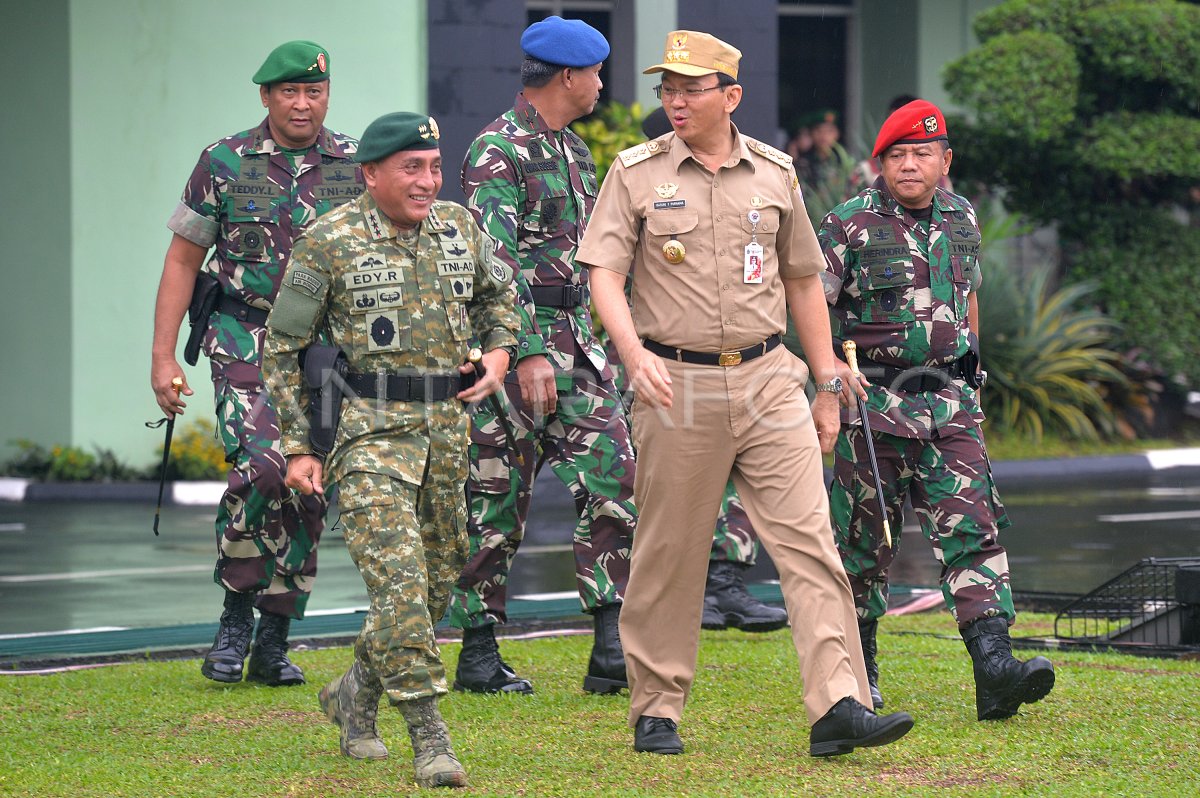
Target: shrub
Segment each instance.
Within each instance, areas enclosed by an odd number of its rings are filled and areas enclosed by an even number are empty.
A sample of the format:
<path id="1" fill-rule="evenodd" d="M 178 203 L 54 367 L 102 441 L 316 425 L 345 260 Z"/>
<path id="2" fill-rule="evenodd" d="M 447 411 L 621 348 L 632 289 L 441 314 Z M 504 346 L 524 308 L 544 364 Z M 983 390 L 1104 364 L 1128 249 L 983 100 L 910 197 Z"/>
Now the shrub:
<path id="1" fill-rule="evenodd" d="M 645 113 L 638 102 L 626 105 L 616 101 L 610 101 L 586 119 L 572 124 L 570 128 L 586 142 L 596 163 L 598 180 L 602 182 L 613 161 L 621 151 L 645 141 L 641 126 Z"/>
<path id="2" fill-rule="evenodd" d="M 209 419 L 197 419 L 186 427 L 175 431 L 172 442 L 170 458 L 167 470 L 167 478 L 174 480 L 224 480 L 228 468 L 223 448 L 217 439 L 214 422 Z M 154 477 L 157 478 L 163 447 L 158 446 L 158 458 L 153 470 Z"/>

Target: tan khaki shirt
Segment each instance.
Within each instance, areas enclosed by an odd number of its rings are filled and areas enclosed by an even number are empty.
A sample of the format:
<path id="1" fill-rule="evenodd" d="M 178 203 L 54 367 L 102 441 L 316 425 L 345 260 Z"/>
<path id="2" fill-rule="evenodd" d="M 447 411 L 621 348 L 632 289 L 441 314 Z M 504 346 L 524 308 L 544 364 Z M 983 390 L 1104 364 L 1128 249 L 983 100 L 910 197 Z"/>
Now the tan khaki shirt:
<path id="1" fill-rule="evenodd" d="M 744 136 L 733 127 L 736 140 L 731 156 L 714 175 L 695 159 L 687 145 L 672 133 L 620 153 L 606 177 L 577 256 L 578 262 L 628 275 L 633 268 L 632 315 L 638 335 L 673 347 L 708 352 L 746 348 L 786 329 L 786 303 L 781 279 L 821 273 L 825 265 L 803 203 L 789 155 Z M 763 250 L 762 283 L 744 281 L 745 248 L 753 236 Z M 676 265 L 668 261 L 663 248 L 671 240 L 685 246 L 684 260 Z M 748 217 L 752 210 L 760 214 L 756 230 Z"/>

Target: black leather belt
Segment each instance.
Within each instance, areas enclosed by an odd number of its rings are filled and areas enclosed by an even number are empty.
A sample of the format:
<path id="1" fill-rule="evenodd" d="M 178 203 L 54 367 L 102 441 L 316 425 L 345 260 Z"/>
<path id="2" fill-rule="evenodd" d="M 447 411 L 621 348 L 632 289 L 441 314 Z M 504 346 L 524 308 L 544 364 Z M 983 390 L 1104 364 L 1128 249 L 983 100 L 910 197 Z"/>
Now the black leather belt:
<path id="1" fill-rule="evenodd" d="M 918 366 L 903 368 L 882 364 L 859 357 L 860 370 L 863 375 L 874 384 L 899 392 L 914 392 L 935 391 L 945 387 L 953 380 L 965 377 L 960 361 L 937 366 Z"/>
<path id="2" fill-rule="evenodd" d="M 221 293 L 215 304 L 215 310 L 225 315 L 231 316 L 241 321 L 260 326 L 265 325 L 269 314 L 269 310 L 252 306 L 229 294 Z"/>
<path id="3" fill-rule="evenodd" d="M 356 373 L 351 372 L 346 374 L 344 379 L 347 386 L 360 398 L 382 398 L 394 401 L 439 401 L 454 397 L 461 389 L 461 374 L 385 374 Z"/>
<path id="4" fill-rule="evenodd" d="M 769 337 L 763 342 L 741 350 L 718 352 L 698 352 L 670 347 L 649 339 L 642 340 L 645 348 L 660 356 L 682 362 L 705 365 L 733 366 L 750 361 L 771 351 L 781 343 L 781 335 L 777 333 Z"/>
<path id="5" fill-rule="evenodd" d="M 569 284 L 557 286 L 529 286 L 535 305 L 561 308 L 575 308 L 587 302 L 586 286 Z"/>

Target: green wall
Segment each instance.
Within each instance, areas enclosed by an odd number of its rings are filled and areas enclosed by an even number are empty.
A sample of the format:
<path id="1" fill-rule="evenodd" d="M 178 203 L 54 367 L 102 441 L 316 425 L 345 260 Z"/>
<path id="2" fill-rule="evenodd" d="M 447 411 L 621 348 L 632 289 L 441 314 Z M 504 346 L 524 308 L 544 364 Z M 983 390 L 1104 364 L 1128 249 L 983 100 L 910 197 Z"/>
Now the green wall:
<path id="1" fill-rule="evenodd" d="M 5 150 L 41 153 L 17 166 L 23 214 L 14 220 L 5 209 L 2 232 L 7 273 L 24 263 L 37 264 L 4 299 L 3 331 L 50 338 L 32 349 L 28 362 L 4 359 L 5 372 L 36 375 L 36 388 L 4 391 L 0 439 L 24 436 L 51 443 L 106 447 L 133 464 L 151 463 L 161 432 L 144 429 L 141 422 L 160 416 L 148 384 L 154 299 L 170 233 L 164 225 L 202 148 L 216 139 L 258 124 L 265 114 L 250 78 L 268 52 L 285 39 L 317 39 L 330 50 L 332 72 L 329 126 L 357 136 L 380 113 L 425 107 L 424 1 L 420 0 L 360 0 L 349 15 L 320 0 L 253 3 L 219 0 L 204 3 L 119 0 L 43 3 L 34 15 L 21 3 L 3 2 L 9 33 L 5 60 L 18 57 L 36 67 L 33 81 L 9 81 L 25 114 L 3 116 Z M 187 416 L 212 418 L 212 395 L 206 360 L 187 372 L 195 393 Z M 38 147 L 20 146 L 36 129 Z"/>
<path id="2" fill-rule="evenodd" d="M 0 452 L 6 457 L 12 450 L 9 443 L 14 438 L 67 442 L 72 434 L 71 397 L 73 384 L 70 357 L 73 326 L 71 273 L 72 241 L 69 228 L 71 192 L 68 107 L 70 91 L 67 60 L 62 57 L 68 46 L 68 0 L 46 0 L 38 4 L 2 0 L 0 10 L 8 34 L 0 54 L 0 69 L 6 76 L 6 108 L 0 115 L 0 142 L 7 157 L 0 200 L 0 271 L 4 285 L 0 301 Z"/>

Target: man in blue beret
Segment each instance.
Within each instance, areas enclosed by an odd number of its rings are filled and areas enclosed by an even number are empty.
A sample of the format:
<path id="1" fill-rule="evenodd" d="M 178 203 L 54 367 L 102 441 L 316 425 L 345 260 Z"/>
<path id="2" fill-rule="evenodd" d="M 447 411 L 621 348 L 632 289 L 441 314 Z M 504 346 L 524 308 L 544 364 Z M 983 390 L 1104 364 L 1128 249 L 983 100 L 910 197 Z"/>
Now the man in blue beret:
<path id="1" fill-rule="evenodd" d="M 324 522 L 325 504 L 321 497 L 297 497 L 285 487 L 277 414 L 265 397 L 259 369 L 266 320 L 291 254 L 294 239 L 320 215 L 363 193 L 362 172 L 352 160 L 358 142 L 323 126 L 329 103 L 330 56 L 323 46 L 310 41 L 290 41 L 272 51 L 252 78 L 267 116 L 259 125 L 205 147 L 167 224 L 174 234 L 166 255 L 156 303 L 151 380 L 157 403 L 168 416 L 184 413 L 182 396 L 192 394 L 176 356 L 179 327 L 186 310 L 193 323 L 184 358 L 194 366 L 201 349 L 209 358 L 216 402 L 217 425 L 230 469 L 216 520 L 217 561 L 213 579 L 224 589 L 224 609 L 213 645 L 200 668 L 206 678 L 225 683 L 240 682 L 248 653 L 247 679 L 274 686 L 304 683 L 303 671 L 286 657 L 290 619 L 302 617 L 317 571 L 317 546 Z M 261 614 L 252 650 L 255 605 Z M 216 248 L 205 265 L 207 251 Z"/>
<path id="2" fill-rule="evenodd" d="M 320 219 L 301 236 L 268 322 L 262 371 L 280 416 L 288 485 L 305 495 L 321 494 L 325 485 L 336 484 L 346 545 L 366 584 L 369 606 L 349 670 L 322 689 L 319 701 L 328 718 L 340 728 L 340 748 L 348 758 L 377 759 L 389 756 L 376 727 L 376 710 L 382 695 L 403 714 L 413 747 L 416 781 L 423 787 L 465 787 L 468 776 L 454 753 L 436 700 L 449 690 L 434 630 L 446 610 L 450 589 L 466 560 L 467 403 L 479 402 L 495 391 L 508 367 L 518 325 L 510 270 L 494 256 L 494 245 L 461 205 L 436 200 L 443 179 L 438 126 L 430 116 L 401 111 L 378 118 L 365 130 L 357 153 L 368 189 L 356 200 Z M 316 360 L 341 351 L 336 383 L 346 393 L 339 409 L 317 406 L 302 414 Z M 460 377 L 475 373 L 465 362 L 476 339 L 482 347 L 483 378 L 464 384 Z M 324 426 L 324 416 L 338 421 L 328 453 L 310 433 Z"/>
<path id="3" fill-rule="evenodd" d="M 470 532 L 471 556 L 453 593 L 449 621 L 464 632 L 455 688 L 464 691 L 531 693 L 533 686 L 502 661 L 492 628 L 506 621 L 506 591 L 510 566 L 524 535 L 539 454 L 574 495 L 580 518 L 573 537 L 577 586 L 582 609 L 594 617 L 594 643 L 583 686 L 590 693 L 615 693 L 628 685 L 617 623 L 627 579 L 636 512 L 632 499 L 634 460 L 624 411 L 604 349 L 593 334 L 586 275 L 575 265 L 575 255 L 598 191 L 597 169 L 586 144 L 566 126 L 595 109 L 602 84 L 599 73 L 610 48 L 603 35 L 582 21 L 551 16 L 530 26 L 522 36 L 522 88 L 512 108 L 481 130 L 463 161 L 461 186 L 476 221 L 499 245 L 496 256 L 515 271 L 522 322 L 515 369 L 503 386 L 521 460 L 510 450 L 501 425 L 488 406 L 477 407 L 471 427 Z"/>

